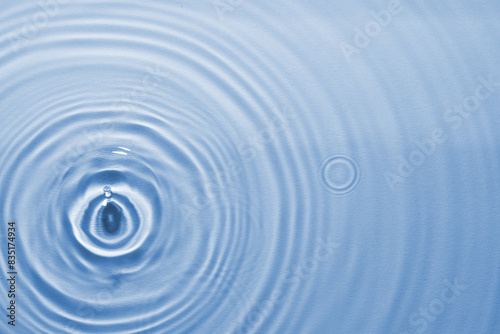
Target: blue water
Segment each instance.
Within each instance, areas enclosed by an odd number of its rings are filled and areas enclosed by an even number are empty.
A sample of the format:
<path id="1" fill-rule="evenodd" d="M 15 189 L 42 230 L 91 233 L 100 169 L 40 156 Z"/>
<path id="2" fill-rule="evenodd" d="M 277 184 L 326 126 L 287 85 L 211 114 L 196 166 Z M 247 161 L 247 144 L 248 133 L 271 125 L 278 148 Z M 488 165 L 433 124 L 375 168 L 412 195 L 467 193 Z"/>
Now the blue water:
<path id="1" fill-rule="evenodd" d="M 44 0 L 40 2 L 3 0 L 0 5 L 0 274 L 0 333 L 286 333 L 327 334 L 500 333 L 500 116 L 500 3 L 492 0 L 474 1 L 266 1 L 260 0 L 150 1 Z M 8 223 L 15 222 L 15 299 L 9 296 Z M 13 299 L 16 306 L 14 328 L 7 309 Z"/>

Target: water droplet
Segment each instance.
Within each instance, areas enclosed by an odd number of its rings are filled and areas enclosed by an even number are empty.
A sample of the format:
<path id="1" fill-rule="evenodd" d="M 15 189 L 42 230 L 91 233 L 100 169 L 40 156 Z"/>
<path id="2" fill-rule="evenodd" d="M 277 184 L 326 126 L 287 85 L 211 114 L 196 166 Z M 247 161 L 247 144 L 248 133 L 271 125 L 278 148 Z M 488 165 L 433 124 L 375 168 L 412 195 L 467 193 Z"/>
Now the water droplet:
<path id="1" fill-rule="evenodd" d="M 111 189 L 109 186 L 105 186 L 103 189 L 104 193 L 106 198 L 110 198 L 112 194 Z"/>
<path id="2" fill-rule="evenodd" d="M 99 219 L 105 231 L 111 234 L 115 233 L 119 230 L 122 217 L 122 211 L 119 206 L 112 202 L 108 202 L 101 210 L 99 215 Z"/>
<path id="3" fill-rule="evenodd" d="M 337 195 L 345 195 L 351 192 L 357 186 L 359 179 L 359 169 L 355 161 L 351 157 L 340 155 L 336 155 L 325 160 L 322 166 L 321 176 L 324 184 L 331 192 Z"/>

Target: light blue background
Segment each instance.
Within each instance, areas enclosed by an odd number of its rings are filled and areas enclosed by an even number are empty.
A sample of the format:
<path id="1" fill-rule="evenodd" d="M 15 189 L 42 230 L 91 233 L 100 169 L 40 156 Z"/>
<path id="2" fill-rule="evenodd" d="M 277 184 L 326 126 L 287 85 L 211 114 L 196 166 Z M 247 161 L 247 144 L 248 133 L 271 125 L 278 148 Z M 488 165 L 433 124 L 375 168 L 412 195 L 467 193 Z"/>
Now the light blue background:
<path id="1" fill-rule="evenodd" d="M 33 1 L 2 1 L 0 8 L 0 270 L 1 333 L 399 333 L 499 333 L 500 135 L 499 2 L 491 1 L 299 1 L 226 0 L 222 1 L 41 1 L 42 6 Z M 7 221 L 16 221 L 17 311 L 16 328 L 7 325 Z M 98 215 L 109 200 L 123 212 L 116 233 L 106 232 Z M 113 195 L 107 200 L 102 189 L 110 185 Z"/>

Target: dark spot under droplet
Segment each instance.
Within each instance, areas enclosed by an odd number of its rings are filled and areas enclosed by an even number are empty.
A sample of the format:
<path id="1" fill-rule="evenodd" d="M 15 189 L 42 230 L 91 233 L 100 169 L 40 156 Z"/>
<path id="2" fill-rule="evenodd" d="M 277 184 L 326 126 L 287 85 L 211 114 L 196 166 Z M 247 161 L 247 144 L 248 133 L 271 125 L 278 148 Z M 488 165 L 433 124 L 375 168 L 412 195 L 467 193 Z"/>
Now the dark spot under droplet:
<path id="1" fill-rule="evenodd" d="M 114 234 L 119 230 L 122 217 L 122 213 L 121 209 L 117 205 L 112 202 L 108 202 L 105 207 L 101 209 L 100 216 L 100 220 L 104 229 L 107 233 Z"/>

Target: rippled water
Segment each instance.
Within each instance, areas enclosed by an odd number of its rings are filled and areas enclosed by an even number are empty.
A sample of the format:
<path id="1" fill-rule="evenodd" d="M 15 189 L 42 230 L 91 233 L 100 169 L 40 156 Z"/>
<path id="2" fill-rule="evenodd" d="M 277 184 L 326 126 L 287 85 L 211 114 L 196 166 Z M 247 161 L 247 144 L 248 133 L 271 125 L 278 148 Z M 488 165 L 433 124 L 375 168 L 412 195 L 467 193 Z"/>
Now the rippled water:
<path id="1" fill-rule="evenodd" d="M 0 192 L 1 270 L 0 299 L 2 310 L 1 333 L 496 333 L 500 332 L 499 303 L 500 134 L 499 6 L 495 1 L 426 3 L 419 1 L 317 2 L 215 1 L 83 1 L 43 0 L 39 3 L 11 0 L 0 3 Z M 8 324 L 7 242 L 9 220 L 16 223 L 16 328 Z"/>

